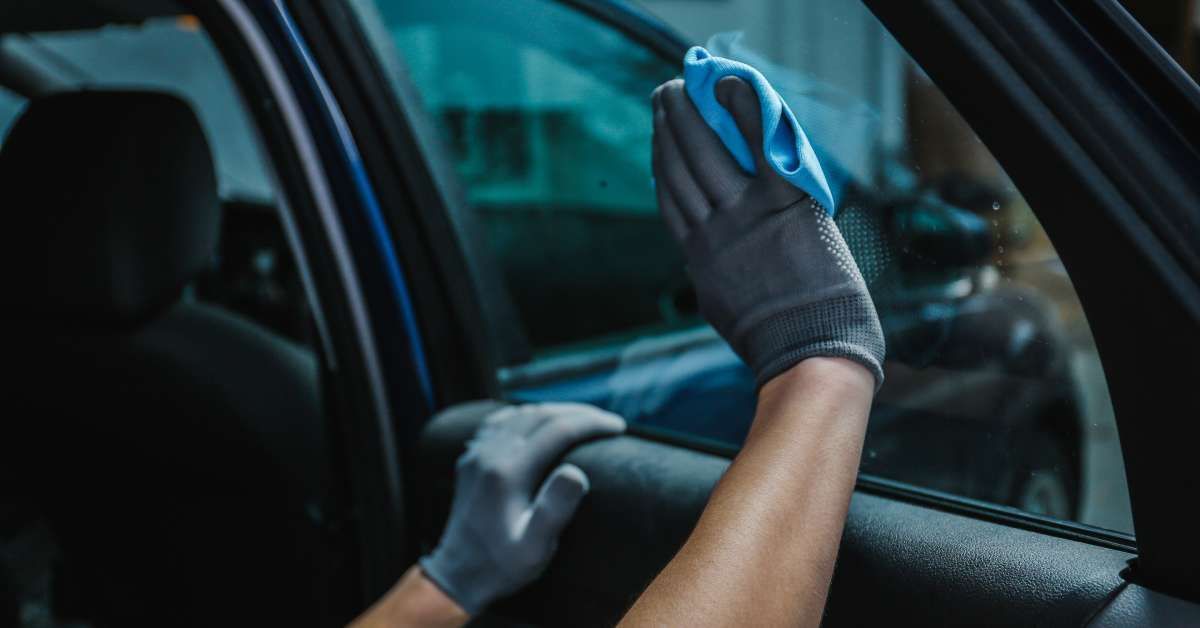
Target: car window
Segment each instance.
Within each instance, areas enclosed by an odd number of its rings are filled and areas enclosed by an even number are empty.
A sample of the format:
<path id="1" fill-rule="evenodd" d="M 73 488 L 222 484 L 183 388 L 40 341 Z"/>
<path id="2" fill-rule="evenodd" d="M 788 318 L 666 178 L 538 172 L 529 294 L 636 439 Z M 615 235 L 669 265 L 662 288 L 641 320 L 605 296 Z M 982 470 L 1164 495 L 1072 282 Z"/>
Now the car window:
<path id="1" fill-rule="evenodd" d="M 521 333 L 538 352 L 663 324 L 671 293 L 685 285 L 679 252 L 671 246 L 657 220 L 655 197 L 648 178 L 650 113 L 646 106 L 651 90 L 676 71 L 611 29 L 595 27 L 588 18 L 553 5 L 534 9 L 526 2 L 496 4 L 474 1 L 464 3 L 377 3 L 396 48 L 405 51 L 405 64 L 456 165 L 472 210 L 470 218 L 482 233 L 519 315 Z M 559 36 L 578 32 L 583 41 Z"/>
<path id="2" fill-rule="evenodd" d="M 886 384 L 875 399 L 861 470 L 864 474 L 1122 531 L 1132 531 L 1126 485 L 1108 392 L 1086 317 L 1059 257 L 1024 198 L 964 120 L 863 5 L 842 0 L 694 2 L 648 1 L 643 5 L 690 41 L 758 66 L 781 92 L 811 137 L 840 198 L 836 219 L 870 286 L 887 338 Z M 435 125 L 465 192 L 469 216 L 486 235 L 468 254 L 500 270 L 533 357 L 507 359 L 497 375 L 507 395 L 516 400 L 569 399 L 591 402 L 623 414 L 640 429 L 716 448 L 737 448 L 752 418 L 756 391 L 748 369 L 700 318 L 680 254 L 657 217 L 649 165 L 651 126 L 648 96 L 656 84 L 679 74 L 681 59 L 659 54 L 612 25 L 562 4 L 540 0 L 441 2 L 360 1 L 355 4 L 385 65 L 417 87 L 424 115 Z M 491 333 L 513 334 L 502 320 Z M 634 10 L 622 20 L 645 20 Z"/>
<path id="3" fill-rule="evenodd" d="M 236 89 L 208 35 L 191 16 L 147 20 L 142 24 L 106 27 L 98 30 L 37 33 L 6 36 L 0 42 L 4 50 L 17 54 L 43 74 L 44 81 L 60 90 L 95 88 L 162 90 L 186 99 L 199 118 L 213 153 L 223 208 L 219 254 L 212 271 L 198 278 L 191 295 L 237 312 L 289 338 L 309 345 L 312 340 L 311 311 L 274 201 L 275 197 L 265 156 Z M 27 98 L 0 87 L 0 138 L 24 108 Z"/>

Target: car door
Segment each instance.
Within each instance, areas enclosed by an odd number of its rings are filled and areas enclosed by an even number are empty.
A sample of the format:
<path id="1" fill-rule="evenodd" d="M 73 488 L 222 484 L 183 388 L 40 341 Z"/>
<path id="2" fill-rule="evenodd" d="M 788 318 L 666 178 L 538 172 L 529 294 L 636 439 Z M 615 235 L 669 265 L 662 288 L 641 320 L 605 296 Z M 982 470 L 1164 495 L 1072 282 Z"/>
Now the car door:
<path id="1" fill-rule="evenodd" d="M 709 35 L 706 24 L 744 25 L 749 36 L 712 36 L 709 45 L 763 67 L 816 137 L 824 165 L 841 176 L 839 223 L 871 286 L 889 340 L 888 382 L 877 398 L 826 621 L 850 625 L 883 619 L 999 625 L 1084 623 L 1128 602 L 1195 595 L 1194 543 L 1175 507 L 1195 426 L 1172 419 L 1193 406 L 1179 362 L 1197 344 L 1194 236 L 1196 88 L 1116 3 L 1047 3 L 1038 6 L 803 2 L 646 4 L 692 34 L 685 36 L 639 7 L 615 2 L 410 3 L 365 1 L 296 4 L 293 8 L 361 147 L 406 267 L 421 269 L 413 291 L 441 407 L 484 392 L 511 400 L 576 399 L 610 407 L 631 419 L 630 436 L 582 447 L 568 456 L 593 477 L 593 489 L 545 576 L 527 591 L 497 606 L 495 617 L 536 623 L 611 624 L 682 543 L 747 427 L 755 392 L 743 368 L 699 317 L 680 257 L 657 220 L 648 170 L 649 90 L 674 74 L 686 42 Z M 480 417 L 460 407 L 423 426 L 406 420 L 398 428 L 412 555 L 436 538 L 450 498 L 452 464 Z"/>

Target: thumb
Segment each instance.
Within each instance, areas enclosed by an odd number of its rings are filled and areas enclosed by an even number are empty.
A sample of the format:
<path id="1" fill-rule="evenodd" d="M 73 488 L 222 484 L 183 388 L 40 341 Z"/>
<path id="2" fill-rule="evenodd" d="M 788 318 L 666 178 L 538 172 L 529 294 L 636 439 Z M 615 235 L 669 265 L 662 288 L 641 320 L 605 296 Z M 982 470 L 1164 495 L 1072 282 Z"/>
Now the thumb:
<path id="1" fill-rule="evenodd" d="M 579 504 L 588 491 L 590 486 L 586 474 L 578 467 L 572 464 L 564 464 L 556 468 L 542 485 L 534 502 L 526 534 L 527 539 L 547 542 L 552 546 L 563 529 L 574 514 Z"/>

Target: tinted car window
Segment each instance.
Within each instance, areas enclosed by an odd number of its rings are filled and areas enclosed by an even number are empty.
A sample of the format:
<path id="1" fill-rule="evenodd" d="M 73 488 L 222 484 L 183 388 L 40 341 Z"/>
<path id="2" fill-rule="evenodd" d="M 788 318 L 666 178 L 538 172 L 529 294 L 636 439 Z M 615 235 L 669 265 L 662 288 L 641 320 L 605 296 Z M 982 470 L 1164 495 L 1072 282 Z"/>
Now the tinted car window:
<path id="1" fill-rule="evenodd" d="M 473 218 L 499 267 L 522 324 L 521 331 L 537 351 L 662 324 L 671 293 L 684 285 L 680 255 L 657 222 L 655 197 L 649 179 L 650 112 L 646 106 L 651 89 L 677 71 L 611 29 L 599 28 L 587 18 L 563 7 L 524 2 L 500 3 L 473 1 L 462 3 L 378 3 L 382 16 L 433 121 L 439 127 L 471 205 Z"/>
<path id="2" fill-rule="evenodd" d="M 968 125 L 865 7 L 840 0 L 644 3 L 692 41 L 758 66 L 781 92 L 817 146 L 824 170 L 839 183 L 838 223 L 869 284 L 888 339 L 887 379 L 875 402 L 861 470 L 870 475 L 1120 530 L 1131 530 L 1124 476 L 1108 393 L 1084 312 L 1057 254 L 1027 203 Z M 534 350 L 532 359 L 508 359 L 497 375 L 510 397 L 521 400 L 576 398 L 620 412 L 642 429 L 718 448 L 736 448 L 744 437 L 754 410 L 754 382 L 734 354 L 699 317 L 681 257 L 657 218 L 649 169 L 650 113 L 647 96 L 658 83 L 679 73 L 680 59 L 656 55 L 617 28 L 558 3 L 540 1 L 435 3 L 383 0 L 356 3 L 380 54 L 415 85 L 466 190 L 470 214 L 487 236 L 470 254 L 500 270 Z"/>

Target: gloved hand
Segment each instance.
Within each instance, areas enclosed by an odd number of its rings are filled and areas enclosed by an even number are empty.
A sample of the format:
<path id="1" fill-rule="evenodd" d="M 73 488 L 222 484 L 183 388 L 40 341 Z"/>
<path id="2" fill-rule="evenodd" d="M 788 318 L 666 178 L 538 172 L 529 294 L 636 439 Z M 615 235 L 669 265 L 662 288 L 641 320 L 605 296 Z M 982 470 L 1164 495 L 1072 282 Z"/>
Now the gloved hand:
<path id="1" fill-rule="evenodd" d="M 672 234 L 682 244 L 697 293 L 700 311 L 753 371 L 760 386 L 805 358 L 819 356 L 844 357 L 861 363 L 875 376 L 877 389 L 883 379 L 884 338 L 871 298 L 839 231 L 825 209 L 804 192 L 787 182 L 767 165 L 760 149 L 754 151 L 757 175 L 746 174 L 701 117 L 685 91 L 683 80 L 676 79 L 660 86 L 653 94 L 654 122 L 653 165 L 660 210 Z M 750 147 L 763 147 L 759 100 L 750 85 L 737 77 L 725 77 L 716 84 L 717 100 L 731 114 Z"/>
<path id="2" fill-rule="evenodd" d="M 424 573 L 469 614 L 475 615 L 495 599 L 512 593 L 538 577 L 556 550 L 559 536 L 590 487 L 583 470 L 572 464 L 561 464 L 541 483 L 548 466 L 575 444 L 592 437 L 618 434 L 625 429 L 625 421 L 616 415 L 588 405 L 572 403 L 545 403 L 506 407 L 488 416 L 457 462 L 455 488 L 449 521 L 437 547 L 419 562 Z"/>

